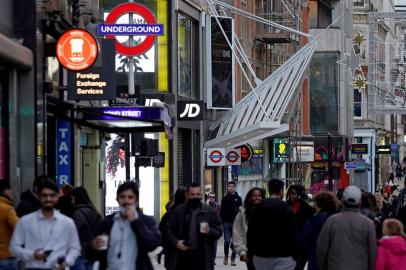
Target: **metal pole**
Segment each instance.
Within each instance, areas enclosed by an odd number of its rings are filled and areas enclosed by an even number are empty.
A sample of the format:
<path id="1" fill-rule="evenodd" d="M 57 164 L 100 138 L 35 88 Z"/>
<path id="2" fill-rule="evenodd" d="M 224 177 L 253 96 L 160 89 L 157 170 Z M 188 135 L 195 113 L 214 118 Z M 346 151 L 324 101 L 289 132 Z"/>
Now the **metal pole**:
<path id="1" fill-rule="evenodd" d="M 132 56 L 128 56 L 129 58 L 129 63 L 128 82 L 128 93 L 129 95 L 133 95 L 135 94 L 134 77 L 135 77 L 134 70 L 134 60 Z M 133 13 L 129 13 L 129 24 L 133 24 L 134 23 L 133 18 Z M 131 34 L 129 37 L 129 45 L 130 47 L 134 45 L 133 37 Z M 129 0 L 130 3 L 132 3 L 135 1 L 133 0 Z"/>
<path id="2" fill-rule="evenodd" d="M 333 185 L 332 164 L 332 139 L 330 133 L 328 135 L 328 189 L 329 191 L 333 191 Z"/>

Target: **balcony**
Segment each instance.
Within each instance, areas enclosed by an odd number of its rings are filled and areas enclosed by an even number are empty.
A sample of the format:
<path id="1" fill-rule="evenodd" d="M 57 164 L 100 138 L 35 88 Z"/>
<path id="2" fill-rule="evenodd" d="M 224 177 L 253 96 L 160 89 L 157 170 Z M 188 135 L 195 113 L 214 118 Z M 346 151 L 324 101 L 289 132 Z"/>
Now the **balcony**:
<path id="1" fill-rule="evenodd" d="M 297 34 L 293 34 L 285 31 L 283 31 L 277 28 L 262 24 L 257 24 L 258 30 L 256 35 L 256 39 L 263 42 L 267 44 L 284 43 L 298 42 L 299 38 Z M 288 27 L 291 28 L 295 28 L 295 23 L 292 18 L 289 14 L 283 13 L 272 12 L 270 13 L 264 13 L 260 14 L 261 17 Z"/>

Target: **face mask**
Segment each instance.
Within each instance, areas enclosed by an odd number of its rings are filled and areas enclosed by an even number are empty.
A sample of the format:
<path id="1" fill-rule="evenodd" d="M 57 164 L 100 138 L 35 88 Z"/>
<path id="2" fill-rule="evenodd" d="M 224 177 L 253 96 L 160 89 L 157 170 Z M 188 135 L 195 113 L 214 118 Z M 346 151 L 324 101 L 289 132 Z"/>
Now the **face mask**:
<path id="1" fill-rule="evenodd" d="M 192 207 L 196 207 L 200 205 L 201 203 L 200 199 L 198 198 L 191 198 L 193 199 L 188 199 L 188 200 L 187 204 Z"/>

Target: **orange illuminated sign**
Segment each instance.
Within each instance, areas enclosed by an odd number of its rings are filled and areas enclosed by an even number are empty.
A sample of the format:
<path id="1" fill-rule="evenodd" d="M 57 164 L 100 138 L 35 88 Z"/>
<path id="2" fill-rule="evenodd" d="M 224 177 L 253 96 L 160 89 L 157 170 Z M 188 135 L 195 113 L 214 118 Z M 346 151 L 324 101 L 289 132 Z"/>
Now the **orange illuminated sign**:
<path id="1" fill-rule="evenodd" d="M 59 62 L 67 69 L 73 71 L 82 71 L 92 66 L 97 59 L 98 51 L 98 46 L 97 42 L 93 36 L 88 32 L 84 30 L 80 29 L 73 29 L 64 33 L 59 39 L 56 46 L 56 54 Z"/>

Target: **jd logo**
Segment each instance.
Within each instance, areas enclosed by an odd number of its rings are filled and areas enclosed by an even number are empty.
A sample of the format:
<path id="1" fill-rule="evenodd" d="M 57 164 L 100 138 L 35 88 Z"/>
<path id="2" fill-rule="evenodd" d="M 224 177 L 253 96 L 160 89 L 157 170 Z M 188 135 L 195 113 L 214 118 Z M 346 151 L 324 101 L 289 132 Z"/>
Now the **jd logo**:
<path id="1" fill-rule="evenodd" d="M 178 101 L 178 120 L 190 121 L 191 120 L 203 120 L 203 114 L 202 110 L 203 106 L 203 102 L 200 101 L 196 102 Z"/>

